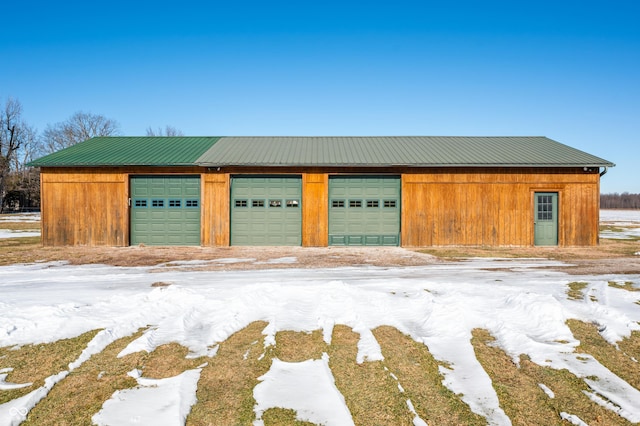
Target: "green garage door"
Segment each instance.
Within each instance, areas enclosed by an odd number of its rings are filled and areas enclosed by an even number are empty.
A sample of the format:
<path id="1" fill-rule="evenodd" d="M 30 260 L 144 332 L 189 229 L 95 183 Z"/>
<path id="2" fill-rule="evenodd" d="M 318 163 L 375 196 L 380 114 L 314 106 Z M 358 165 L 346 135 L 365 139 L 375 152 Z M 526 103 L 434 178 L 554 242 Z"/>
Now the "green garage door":
<path id="1" fill-rule="evenodd" d="M 296 246 L 301 245 L 302 235 L 301 192 L 301 177 L 260 176 L 238 176 L 231 179 L 231 245 L 289 245 Z"/>
<path id="2" fill-rule="evenodd" d="M 200 178 L 196 176 L 143 176 L 131 178 L 131 244 L 166 245 L 201 245 L 200 206 Z"/>
<path id="3" fill-rule="evenodd" d="M 329 245 L 383 245 L 398 246 L 400 242 L 400 191 L 401 186 L 399 177 L 385 177 L 367 176 L 365 177 L 331 177 L 329 181 Z"/>

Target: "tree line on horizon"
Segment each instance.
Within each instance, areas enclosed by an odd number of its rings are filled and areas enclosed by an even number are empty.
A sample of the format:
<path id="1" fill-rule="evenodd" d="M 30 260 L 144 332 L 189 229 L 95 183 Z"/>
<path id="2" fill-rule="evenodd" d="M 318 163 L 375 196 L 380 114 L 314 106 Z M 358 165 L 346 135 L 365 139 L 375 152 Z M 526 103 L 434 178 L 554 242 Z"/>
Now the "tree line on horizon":
<path id="1" fill-rule="evenodd" d="M 600 194 L 600 208 L 605 209 L 640 209 L 640 194 L 631 193 L 628 192 L 618 193 Z"/>
<path id="2" fill-rule="evenodd" d="M 120 125 L 116 120 L 108 118 L 103 115 L 80 111 L 75 113 L 65 121 L 47 125 L 42 133 L 24 121 L 22 105 L 19 100 L 9 97 L 3 102 L 0 97 L 0 212 L 39 209 L 40 203 L 40 186 L 39 169 L 27 166 L 28 163 L 42 156 L 52 153 L 88 139 L 99 136 L 116 136 L 121 135 Z M 183 136 L 182 131 L 168 125 L 164 128 L 147 127 L 146 136 Z"/>

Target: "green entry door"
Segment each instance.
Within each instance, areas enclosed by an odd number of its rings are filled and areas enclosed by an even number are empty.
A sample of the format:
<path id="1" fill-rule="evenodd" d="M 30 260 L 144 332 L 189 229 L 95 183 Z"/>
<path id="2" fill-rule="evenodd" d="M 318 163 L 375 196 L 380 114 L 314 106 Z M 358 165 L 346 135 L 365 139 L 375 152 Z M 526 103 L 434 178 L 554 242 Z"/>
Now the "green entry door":
<path id="1" fill-rule="evenodd" d="M 381 245 L 398 246 L 400 242 L 400 215 L 401 185 L 399 177 L 376 176 L 362 176 L 360 177 L 331 177 L 329 181 L 329 245 Z"/>
<path id="2" fill-rule="evenodd" d="M 231 245 L 280 246 L 286 245 L 295 246 L 301 245 L 302 239 L 302 216 L 301 209 L 302 195 L 301 177 L 265 176 L 238 176 L 231 179 Z"/>
<path id="3" fill-rule="evenodd" d="M 200 222 L 201 213 L 200 206 L 200 178 L 196 176 L 141 176 L 131 178 L 131 234 L 130 239 L 132 245 L 142 244 L 153 245 L 201 245 L 201 229 Z"/>
<path id="4" fill-rule="evenodd" d="M 553 246 L 558 244 L 558 193 L 535 193 L 534 224 L 534 244 L 542 246 Z"/>

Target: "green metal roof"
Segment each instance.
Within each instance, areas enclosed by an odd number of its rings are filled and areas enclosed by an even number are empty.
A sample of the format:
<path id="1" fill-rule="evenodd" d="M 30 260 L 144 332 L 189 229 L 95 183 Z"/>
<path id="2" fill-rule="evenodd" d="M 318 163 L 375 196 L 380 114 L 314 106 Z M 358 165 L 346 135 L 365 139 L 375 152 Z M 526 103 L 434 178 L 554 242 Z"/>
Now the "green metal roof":
<path id="1" fill-rule="evenodd" d="M 423 167 L 469 166 L 476 167 L 502 166 L 515 167 L 544 166 L 565 167 L 590 167 L 615 166 L 610 162 L 545 137 L 463 137 L 389 136 L 385 137 L 224 137 L 196 161 L 199 166 L 342 166 L 359 167 L 402 166 Z"/>
<path id="2" fill-rule="evenodd" d="M 217 137 L 96 137 L 33 161 L 28 165 L 37 167 L 46 166 L 54 167 L 77 166 L 130 166 L 137 165 L 160 166 L 193 166 L 198 158 L 215 144 L 221 138 Z"/>
<path id="3" fill-rule="evenodd" d="M 138 165 L 161 166 L 198 166 L 209 167 L 232 166 L 251 166 L 274 167 L 282 166 L 333 167 L 339 166 L 360 167 L 407 166 L 416 167 L 496 167 L 613 167 L 613 163 L 545 137 L 458 137 L 388 136 L 384 137 L 100 137 L 91 139 L 34 161 L 29 165 L 36 166 L 127 166 Z"/>

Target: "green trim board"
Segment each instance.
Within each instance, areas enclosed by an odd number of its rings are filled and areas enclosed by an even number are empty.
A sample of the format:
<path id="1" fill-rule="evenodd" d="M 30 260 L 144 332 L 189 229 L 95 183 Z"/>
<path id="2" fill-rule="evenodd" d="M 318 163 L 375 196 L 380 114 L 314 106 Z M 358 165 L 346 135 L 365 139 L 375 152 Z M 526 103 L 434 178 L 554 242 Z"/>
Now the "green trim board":
<path id="1" fill-rule="evenodd" d="M 400 242 L 401 182 L 400 177 L 391 176 L 335 176 L 329 178 L 329 245 L 350 245 L 399 246 Z"/>
<path id="2" fill-rule="evenodd" d="M 199 176 L 135 176 L 130 178 L 131 196 L 130 223 L 130 239 L 131 245 L 143 244 L 148 245 L 201 245 L 201 211 L 200 180 Z"/>
<path id="3" fill-rule="evenodd" d="M 230 245 L 275 246 L 300 246 L 302 242 L 302 181 L 301 177 L 269 175 L 259 176 L 234 176 L 231 180 L 231 196 L 230 207 L 231 211 L 230 240 Z"/>

